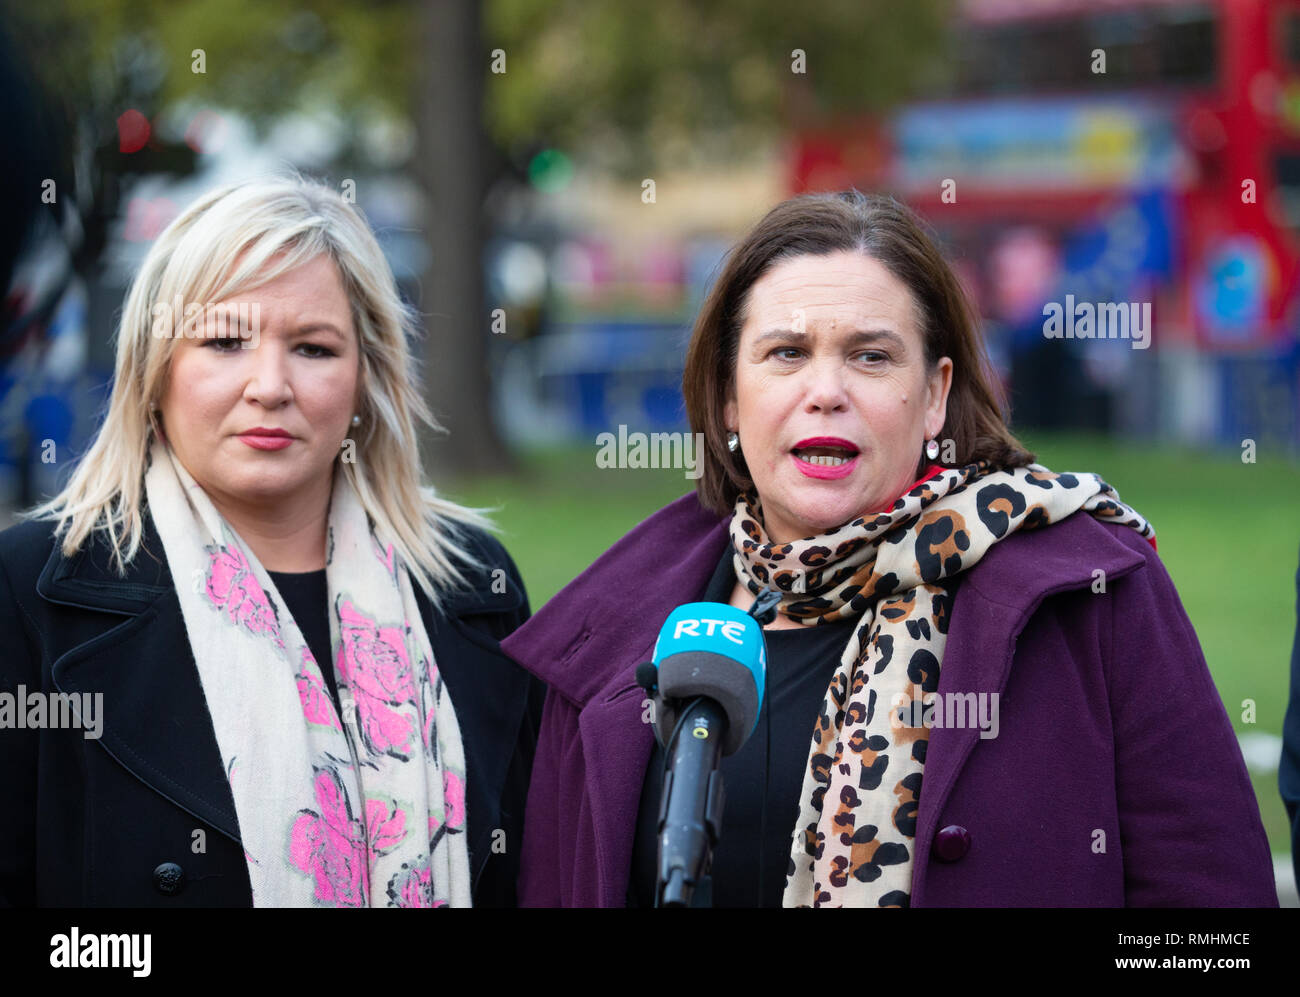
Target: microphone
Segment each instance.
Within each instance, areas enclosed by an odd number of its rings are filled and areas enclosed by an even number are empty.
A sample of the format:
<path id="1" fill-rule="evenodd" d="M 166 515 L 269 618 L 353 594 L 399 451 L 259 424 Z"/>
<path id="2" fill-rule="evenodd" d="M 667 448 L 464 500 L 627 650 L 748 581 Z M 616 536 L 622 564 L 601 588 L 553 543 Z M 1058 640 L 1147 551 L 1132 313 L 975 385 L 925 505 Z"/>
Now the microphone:
<path id="1" fill-rule="evenodd" d="M 759 620 L 768 617 L 779 593 L 762 593 L 749 613 L 723 603 L 699 602 L 678 606 L 666 619 L 655 645 L 652 661 L 639 666 L 636 680 L 655 696 L 654 728 L 667 757 L 657 828 L 659 834 L 657 906 L 689 906 L 697 888 L 707 882 L 709 859 L 720 834 L 724 796 L 719 759 L 740 749 L 757 724 L 765 689 L 766 647 Z"/>

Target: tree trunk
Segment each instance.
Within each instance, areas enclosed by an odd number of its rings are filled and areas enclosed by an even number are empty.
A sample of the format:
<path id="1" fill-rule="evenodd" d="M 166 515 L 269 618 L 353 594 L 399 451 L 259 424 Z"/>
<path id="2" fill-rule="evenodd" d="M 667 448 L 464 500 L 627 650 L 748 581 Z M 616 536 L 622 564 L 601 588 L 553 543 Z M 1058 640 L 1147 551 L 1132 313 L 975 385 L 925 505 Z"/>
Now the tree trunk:
<path id="1" fill-rule="evenodd" d="M 417 130 L 417 172 L 425 193 L 427 209 L 424 230 L 431 253 L 418 306 L 427 323 L 421 372 L 429 404 L 448 434 L 426 434 L 421 444 L 427 468 L 436 482 L 457 475 L 504 470 L 511 462 L 493 422 L 488 365 L 490 327 L 483 272 L 485 238 L 483 212 L 486 189 L 487 139 L 482 120 L 484 80 L 487 64 L 477 0 L 419 0 L 418 63 L 420 69 L 413 111 Z"/>

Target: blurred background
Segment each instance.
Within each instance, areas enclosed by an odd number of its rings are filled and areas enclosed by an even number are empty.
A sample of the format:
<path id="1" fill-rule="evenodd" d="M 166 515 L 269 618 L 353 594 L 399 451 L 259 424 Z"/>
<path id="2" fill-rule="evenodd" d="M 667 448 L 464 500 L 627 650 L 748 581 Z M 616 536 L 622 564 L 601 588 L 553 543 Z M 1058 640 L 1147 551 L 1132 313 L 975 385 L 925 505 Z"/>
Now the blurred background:
<path id="1" fill-rule="evenodd" d="M 188 0 L 0 0 L 0 104 L 5 186 L 0 211 L 0 282 L 6 285 L 0 341 L 0 523 L 55 489 L 96 428 L 112 371 L 115 326 L 129 282 L 154 237 L 194 197 L 214 185 L 291 166 L 336 185 L 366 213 L 427 333 L 416 343 L 431 403 L 450 434 L 426 440 L 434 482 L 454 499 L 492 508 L 538 607 L 637 522 L 694 485 L 681 471 L 597 468 L 598 433 L 686 431 L 679 385 L 692 320 L 728 245 L 779 200 L 799 192 L 847 188 L 894 192 L 933 224 L 978 308 L 993 363 L 1010 397 L 1013 428 L 1052 469 L 1098 471 L 1150 520 L 1243 746 L 1275 857 L 1283 902 L 1296 905 L 1288 826 L 1276 783 L 1295 611 L 1300 496 L 1300 0 L 909 0 L 622 1 L 558 0 Z M 1080 301 L 1151 301 L 1154 330 L 1147 351 L 1122 340 L 1046 340 L 1042 306 L 1070 294 Z"/>

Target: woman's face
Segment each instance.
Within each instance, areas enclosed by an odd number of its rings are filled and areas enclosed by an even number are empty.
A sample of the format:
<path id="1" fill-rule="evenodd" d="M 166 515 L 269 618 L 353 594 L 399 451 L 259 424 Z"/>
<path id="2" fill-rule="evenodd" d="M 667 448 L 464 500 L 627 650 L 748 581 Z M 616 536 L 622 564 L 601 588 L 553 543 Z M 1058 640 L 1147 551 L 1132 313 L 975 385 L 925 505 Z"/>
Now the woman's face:
<path id="1" fill-rule="evenodd" d="M 324 254 L 260 286 L 219 302 L 209 311 L 232 316 L 224 336 L 237 336 L 240 304 L 248 317 L 256 304 L 260 320 L 256 337 L 244 339 L 182 338 L 175 345 L 160 405 L 164 434 L 179 460 L 219 508 L 262 509 L 272 505 L 279 514 L 328 504 L 334 463 L 357 409 L 359 372 L 359 348 L 349 302 L 336 265 Z"/>
<path id="2" fill-rule="evenodd" d="M 926 371 L 923 335 L 912 294 L 882 264 L 859 253 L 844 251 L 823 255 L 800 255 L 775 264 L 749 291 L 739 339 L 734 385 L 723 414 L 728 429 L 739 433 L 740 447 L 761 500 L 764 524 L 770 540 L 782 542 L 815 535 L 884 506 L 911 484 L 926 441 L 942 431 L 952 371 L 951 359 L 943 356 L 932 373 Z"/>

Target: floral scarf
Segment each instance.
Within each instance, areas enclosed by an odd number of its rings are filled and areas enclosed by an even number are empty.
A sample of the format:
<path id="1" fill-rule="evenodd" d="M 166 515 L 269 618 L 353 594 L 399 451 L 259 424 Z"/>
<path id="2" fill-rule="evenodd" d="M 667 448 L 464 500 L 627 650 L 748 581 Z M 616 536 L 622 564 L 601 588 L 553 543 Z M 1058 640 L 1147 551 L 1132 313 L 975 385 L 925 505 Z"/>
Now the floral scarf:
<path id="1" fill-rule="evenodd" d="M 1096 474 L 1053 473 L 1037 464 L 1007 472 L 994 472 L 981 462 L 947 470 L 914 486 L 885 511 L 857 519 L 822 535 L 787 543 L 770 543 L 763 529 L 761 507 L 754 493 L 739 497 L 730 527 L 736 574 L 753 594 L 772 586 L 784 593 L 779 612 L 810 627 L 858 618 L 818 715 L 804 778 L 782 905 L 904 907 L 910 905 L 913 846 L 928 736 L 922 717 L 928 694 L 937 692 L 953 599 L 943 581 L 976 564 L 991 546 L 1018 530 L 1044 527 L 1082 510 L 1102 520 L 1129 526 L 1150 540 L 1154 529 Z"/>
<path id="2" fill-rule="evenodd" d="M 165 550 L 236 810 L 255 907 L 469 906 L 471 897 L 466 831 L 464 750 L 449 692 L 442 682 L 407 571 L 391 546 L 377 537 L 352 486 L 341 472 L 335 478 L 328 524 L 327 578 L 332 656 L 343 715 L 339 714 L 304 637 L 262 565 L 164 443 L 154 442 L 146 483 L 147 500 Z"/>

